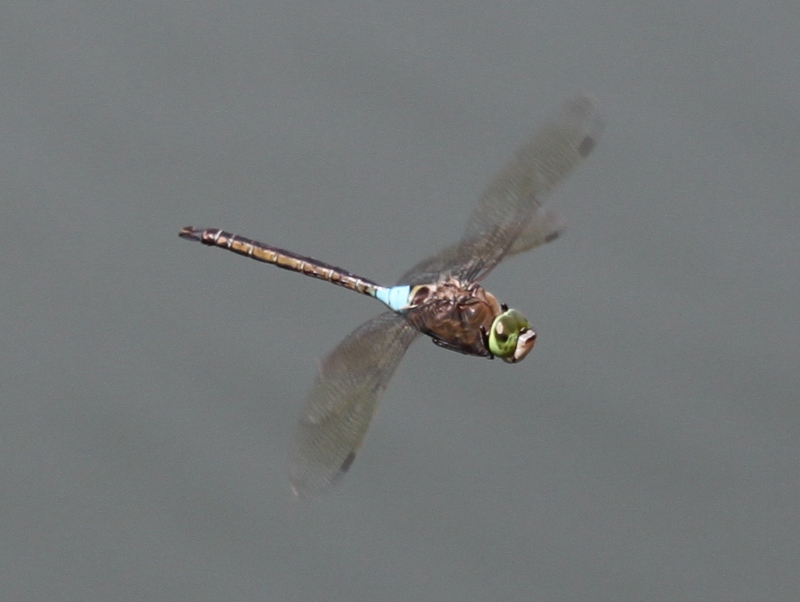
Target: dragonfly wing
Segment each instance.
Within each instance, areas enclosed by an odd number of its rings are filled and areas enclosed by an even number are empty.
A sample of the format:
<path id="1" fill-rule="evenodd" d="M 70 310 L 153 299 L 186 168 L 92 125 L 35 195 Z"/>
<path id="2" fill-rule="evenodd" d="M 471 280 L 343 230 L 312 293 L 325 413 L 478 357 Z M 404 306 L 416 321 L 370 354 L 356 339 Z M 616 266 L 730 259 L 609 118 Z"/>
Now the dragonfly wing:
<path id="1" fill-rule="evenodd" d="M 559 237 L 566 227 L 563 217 L 554 211 L 540 208 L 536 212 L 520 235 L 516 239 L 507 253 L 506 257 L 508 257 L 526 252 L 532 249 L 552 241 Z"/>
<path id="2" fill-rule="evenodd" d="M 347 471 L 363 441 L 378 402 L 406 351 L 418 333 L 404 317 L 393 312 L 386 312 L 367 322 L 348 335 L 323 361 L 298 425 L 290 454 L 290 482 L 295 495 L 300 497 L 322 491 L 331 485 Z"/>
<path id="3" fill-rule="evenodd" d="M 438 281 L 442 277 L 454 277 L 465 282 L 475 281 L 484 276 L 501 261 L 536 213 L 546 195 L 573 171 L 580 161 L 587 156 L 598 140 L 602 127 L 602 120 L 599 110 L 591 97 L 581 96 L 567 104 L 557 116 L 552 118 L 521 147 L 510 162 L 495 177 L 479 201 L 468 222 L 465 234 L 459 243 L 419 263 L 400 279 L 399 283 L 412 285 Z M 526 243 L 525 250 L 538 245 Z"/>
<path id="4" fill-rule="evenodd" d="M 457 243 L 440 251 L 440 252 L 419 262 L 398 280 L 398 284 L 412 286 L 437 282 L 441 279 L 446 279 L 452 274 L 454 267 L 464 263 L 466 259 L 463 252 L 463 248 L 461 243 Z"/>
<path id="5" fill-rule="evenodd" d="M 561 215 L 554 211 L 548 209 L 538 208 L 525 227 L 512 244 L 506 255 L 508 257 L 526 252 L 554 240 L 560 236 L 566 227 L 565 221 Z M 420 263 L 403 278 L 410 278 L 410 280 L 400 280 L 412 284 L 420 284 L 437 281 L 437 274 L 446 273 L 457 262 L 462 252 L 462 243 L 459 242 Z"/>

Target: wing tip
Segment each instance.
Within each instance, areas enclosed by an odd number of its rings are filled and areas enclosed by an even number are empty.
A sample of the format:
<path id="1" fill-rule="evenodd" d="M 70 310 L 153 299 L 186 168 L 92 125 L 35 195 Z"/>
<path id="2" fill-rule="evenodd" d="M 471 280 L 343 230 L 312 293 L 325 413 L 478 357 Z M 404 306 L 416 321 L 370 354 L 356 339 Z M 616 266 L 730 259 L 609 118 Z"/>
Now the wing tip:
<path id="1" fill-rule="evenodd" d="M 593 95 L 589 93 L 582 93 L 566 104 L 565 109 L 568 119 L 581 129 L 585 134 L 578 146 L 578 151 L 581 157 L 586 157 L 593 149 L 596 145 L 604 126 L 604 119 L 598 103 Z"/>
<path id="2" fill-rule="evenodd" d="M 341 478 L 352 463 L 355 458 L 355 453 L 348 456 L 349 464 L 345 467 L 344 465 L 332 478 L 327 475 L 320 476 L 313 476 L 305 475 L 301 476 L 290 474 L 289 478 L 289 482 L 293 497 L 297 500 L 303 500 L 315 497 L 330 490 Z"/>
<path id="3" fill-rule="evenodd" d="M 354 463 L 357 455 L 357 451 L 350 451 L 342 461 L 338 468 L 332 470 L 325 466 L 309 464 L 306 457 L 302 456 L 291 459 L 289 470 L 289 482 L 294 498 L 299 500 L 314 497 L 327 491 L 337 484 Z"/>

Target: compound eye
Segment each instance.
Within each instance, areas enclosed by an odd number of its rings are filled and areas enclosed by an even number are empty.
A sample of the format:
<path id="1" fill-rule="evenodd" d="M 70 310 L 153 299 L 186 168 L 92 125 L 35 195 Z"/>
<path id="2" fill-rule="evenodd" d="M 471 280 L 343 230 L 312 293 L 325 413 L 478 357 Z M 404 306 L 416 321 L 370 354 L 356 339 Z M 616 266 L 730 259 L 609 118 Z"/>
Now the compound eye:
<path id="1" fill-rule="evenodd" d="M 509 309 L 495 318 L 489 336 L 489 348 L 494 355 L 512 363 L 523 359 L 534 345 L 535 334 L 531 329 L 528 321 L 520 311 Z"/>
<path id="2" fill-rule="evenodd" d="M 494 333 L 496 342 L 501 345 L 507 342 L 509 337 L 508 330 L 508 325 L 506 321 L 502 320 L 497 320 L 495 323 Z"/>

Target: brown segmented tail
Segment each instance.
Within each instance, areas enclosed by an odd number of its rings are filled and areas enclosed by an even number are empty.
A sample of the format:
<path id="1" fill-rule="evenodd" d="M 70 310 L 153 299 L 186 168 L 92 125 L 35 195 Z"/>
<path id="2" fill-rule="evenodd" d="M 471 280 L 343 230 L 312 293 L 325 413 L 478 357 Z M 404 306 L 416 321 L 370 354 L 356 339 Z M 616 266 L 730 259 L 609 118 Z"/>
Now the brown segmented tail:
<path id="1" fill-rule="evenodd" d="M 384 288 L 376 283 L 331 265 L 278 248 L 215 228 L 199 229 L 187 226 L 178 234 L 182 238 L 198 241 L 206 245 L 219 247 L 250 258 L 319 279 L 374 297 L 377 290 Z"/>

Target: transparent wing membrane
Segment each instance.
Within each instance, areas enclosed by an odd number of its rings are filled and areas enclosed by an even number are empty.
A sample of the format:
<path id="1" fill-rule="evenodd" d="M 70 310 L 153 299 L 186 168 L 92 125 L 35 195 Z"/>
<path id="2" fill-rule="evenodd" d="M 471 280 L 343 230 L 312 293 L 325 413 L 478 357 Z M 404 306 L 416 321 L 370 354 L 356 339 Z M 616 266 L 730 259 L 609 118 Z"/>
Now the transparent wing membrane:
<path id="1" fill-rule="evenodd" d="M 558 238 L 565 229 L 565 221 L 557 212 L 539 208 L 512 244 L 505 256 L 508 257 L 526 252 Z M 441 251 L 436 255 L 421 262 L 400 280 L 401 284 L 407 282 L 411 285 L 423 284 L 435 281 L 438 273 L 437 269 L 446 265 L 456 265 L 463 252 L 465 242 L 461 241 Z"/>
<path id="2" fill-rule="evenodd" d="M 363 440 L 379 400 L 409 346 L 419 334 L 403 316 L 392 312 L 386 312 L 367 322 L 353 332 L 323 361 L 295 433 L 290 458 L 290 480 L 294 493 L 299 497 L 324 490 L 350 467 Z"/>
<path id="3" fill-rule="evenodd" d="M 564 220 L 557 212 L 545 209 L 538 209 L 524 229 L 511 246 L 506 256 L 508 257 L 526 252 L 558 238 L 564 230 L 566 225 Z"/>
<path id="4" fill-rule="evenodd" d="M 538 223 L 531 232 L 528 226 L 547 194 L 567 176 L 594 147 L 602 129 L 602 120 L 597 106 L 589 96 L 582 96 L 569 103 L 522 147 L 517 152 L 513 158 L 495 177 L 479 201 L 468 222 L 465 233 L 460 242 L 436 255 L 421 262 L 400 278 L 399 283 L 413 285 L 437 281 L 441 278 L 454 277 L 466 283 L 478 280 L 498 264 L 523 233 L 530 234 L 519 247 L 513 247 L 515 253 L 530 249 L 552 238 L 542 237 L 543 231 Z"/>

